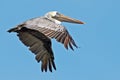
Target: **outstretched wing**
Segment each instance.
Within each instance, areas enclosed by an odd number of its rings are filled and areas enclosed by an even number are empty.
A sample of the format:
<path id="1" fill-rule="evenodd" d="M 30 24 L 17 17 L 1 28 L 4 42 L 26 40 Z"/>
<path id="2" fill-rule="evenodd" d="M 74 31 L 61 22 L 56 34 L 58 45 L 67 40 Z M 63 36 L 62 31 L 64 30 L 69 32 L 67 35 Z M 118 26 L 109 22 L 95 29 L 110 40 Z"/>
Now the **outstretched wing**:
<path id="1" fill-rule="evenodd" d="M 15 28 L 8 31 L 11 32 L 12 32 L 12 30 L 18 33 L 17 35 L 22 42 L 27 46 L 28 46 L 31 51 L 37 56 L 35 57 L 38 62 L 42 61 L 40 62 L 42 62 L 41 69 L 43 71 L 47 71 L 47 68 L 49 68 L 49 69 L 52 73 L 52 67 L 56 70 L 55 64 L 54 61 L 54 57 L 53 52 L 51 48 L 51 40 L 43 34 L 35 30 L 28 29 L 24 27 L 23 27 L 19 30 L 15 30 L 18 28 Z"/>
<path id="2" fill-rule="evenodd" d="M 72 50 L 74 50 L 73 47 L 74 45 L 77 49 L 77 46 L 73 39 L 72 38 L 69 33 L 65 28 L 64 26 L 57 24 L 56 24 L 52 21 L 44 17 L 39 17 L 41 18 L 36 18 L 29 20 L 22 24 L 24 24 L 24 27 L 28 27 L 27 28 L 36 30 L 51 38 L 54 38 L 59 42 L 63 43 L 66 49 L 68 49 L 68 44 L 69 46 Z"/>

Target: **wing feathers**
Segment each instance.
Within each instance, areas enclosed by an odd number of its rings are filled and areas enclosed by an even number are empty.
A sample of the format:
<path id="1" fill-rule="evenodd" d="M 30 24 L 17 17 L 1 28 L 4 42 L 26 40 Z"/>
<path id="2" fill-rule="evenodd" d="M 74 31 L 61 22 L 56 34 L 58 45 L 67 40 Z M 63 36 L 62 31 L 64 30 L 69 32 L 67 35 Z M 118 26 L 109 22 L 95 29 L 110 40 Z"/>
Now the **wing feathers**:
<path id="1" fill-rule="evenodd" d="M 23 26 L 27 27 L 27 28 L 32 29 L 44 34 L 45 35 L 50 38 L 55 38 L 57 41 L 62 43 L 63 45 L 64 43 L 64 47 L 67 49 L 68 49 L 68 45 L 73 51 L 73 47 L 74 45 L 77 49 L 77 45 L 76 44 L 68 32 L 64 27 L 59 25 L 60 26 L 56 25 L 59 27 L 51 27 L 53 28 L 47 27 L 48 28 L 41 26 L 43 27 L 36 25 L 35 26 L 33 25 L 30 26 L 29 24 L 25 24 L 25 22 Z M 28 41 L 27 41 L 28 43 L 30 42 Z M 39 37 L 38 34 L 37 36 Z M 25 39 L 24 41 L 26 41 Z M 50 26 L 51 26 L 51 25 L 50 24 Z M 21 27 L 21 26 L 20 25 L 20 27 Z M 28 26 L 29 26 L 30 27 L 28 27 Z M 35 34 L 35 33 L 34 32 L 34 34 Z M 33 43 L 34 43 L 34 42 L 33 41 Z"/>
<path id="2" fill-rule="evenodd" d="M 47 54 L 43 56 L 45 57 L 42 58 L 42 65 L 41 69 L 43 73 L 43 71 L 44 69 L 46 73 L 47 71 L 47 66 L 48 62 L 47 58 L 48 58 Z"/>
<path id="3" fill-rule="evenodd" d="M 60 40 L 61 43 L 64 43 L 64 41 L 67 35 L 67 33 L 65 33 Z"/>
<path id="4" fill-rule="evenodd" d="M 49 18 L 43 17 L 38 17 L 40 18 L 35 18 L 27 21 L 22 24 L 26 24 L 24 25 L 23 26 L 29 29 L 32 29 L 38 31 L 42 33 L 48 37 L 50 38 L 54 38 L 59 42 L 60 42 L 65 45 L 66 48 L 66 50 L 68 45 L 72 50 L 72 48 L 74 45 L 77 49 L 77 46 L 72 38 L 69 33 L 64 26 L 57 24 L 53 21 L 48 19 Z"/>
<path id="5" fill-rule="evenodd" d="M 69 45 L 72 50 L 74 50 L 71 44 L 71 42 L 69 42 Z"/>
<path id="6" fill-rule="evenodd" d="M 36 30 L 51 38 L 55 38 L 58 42 L 62 42 L 60 43 L 64 44 L 65 48 L 68 49 L 68 45 L 72 50 L 74 50 L 73 47 L 74 45 L 77 49 L 77 46 L 73 39 L 72 38 L 69 34 L 67 30 L 64 30 L 60 31 L 61 30 L 58 31 L 52 30 L 48 28 L 44 28 L 38 27 L 40 28 Z M 36 29 L 35 27 L 34 29 Z M 31 25 L 31 27 L 32 27 L 32 26 Z M 36 27 L 37 27 L 37 26 L 36 25 Z"/>
<path id="7" fill-rule="evenodd" d="M 62 33 L 56 38 L 57 40 L 58 41 L 60 42 L 60 40 L 64 35 L 64 33 Z"/>
<path id="8" fill-rule="evenodd" d="M 35 60 L 36 58 L 37 62 L 40 62 L 44 55 L 46 54 L 45 51 L 41 51 L 37 54 L 36 55 Z"/>
<path id="9" fill-rule="evenodd" d="M 29 51 L 30 49 L 32 53 L 33 52 L 36 56 L 35 58 L 39 63 L 41 61 L 42 62 L 41 69 L 41 70 L 46 72 L 48 67 L 49 69 L 52 73 L 52 67 L 56 70 L 55 64 L 54 61 L 54 57 L 51 47 L 51 43 L 50 39 L 43 34 L 35 30 L 27 29 L 28 28 L 24 29 L 24 27 L 22 31 L 22 28 L 19 32 L 18 30 L 18 36 L 19 38 L 25 45 L 29 47 Z"/>
<path id="10" fill-rule="evenodd" d="M 67 50 L 68 49 L 69 39 L 68 34 L 66 38 L 65 37 L 64 46 Z"/>
<path id="11" fill-rule="evenodd" d="M 49 69 L 52 73 L 52 66 L 51 65 L 52 63 L 50 62 L 53 62 L 49 60 Z"/>

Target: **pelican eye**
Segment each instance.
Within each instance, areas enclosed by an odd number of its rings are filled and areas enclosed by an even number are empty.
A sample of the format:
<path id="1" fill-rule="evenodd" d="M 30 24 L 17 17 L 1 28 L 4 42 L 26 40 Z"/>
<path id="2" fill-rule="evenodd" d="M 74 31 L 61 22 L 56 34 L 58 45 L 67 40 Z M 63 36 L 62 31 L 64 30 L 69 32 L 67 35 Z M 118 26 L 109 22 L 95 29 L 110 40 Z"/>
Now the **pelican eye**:
<path id="1" fill-rule="evenodd" d="M 53 17 L 60 17 L 61 14 L 57 12 L 55 16 Z"/>

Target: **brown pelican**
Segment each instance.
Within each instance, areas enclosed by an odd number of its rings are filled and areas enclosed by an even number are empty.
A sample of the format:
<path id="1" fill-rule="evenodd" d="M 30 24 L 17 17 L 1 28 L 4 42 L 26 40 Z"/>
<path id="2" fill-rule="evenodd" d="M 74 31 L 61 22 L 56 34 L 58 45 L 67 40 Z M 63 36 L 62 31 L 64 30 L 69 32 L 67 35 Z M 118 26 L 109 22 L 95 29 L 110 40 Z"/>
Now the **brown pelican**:
<path id="1" fill-rule="evenodd" d="M 68 49 L 68 45 L 73 51 L 73 47 L 74 45 L 77 49 L 77 46 L 74 41 L 65 27 L 61 25 L 61 22 L 67 22 L 80 24 L 84 24 L 84 23 L 78 20 L 74 19 L 71 18 L 63 15 L 56 11 L 51 11 L 53 12 L 49 12 L 44 15 L 46 16 L 31 19 L 22 23 L 22 24 L 17 25 L 16 27 L 9 30 L 7 31 L 10 32 L 17 32 L 17 35 L 22 42 L 22 43 L 28 47 L 30 48 L 28 49 L 36 55 L 35 59 L 39 62 L 41 61 L 41 69 L 42 73 L 44 71 L 46 72 L 48 68 L 52 73 L 52 69 L 53 67 L 56 71 L 56 67 L 54 61 L 54 57 L 53 52 L 51 46 L 51 39 L 54 38 L 59 42 L 63 44 L 64 44 L 65 48 Z"/>

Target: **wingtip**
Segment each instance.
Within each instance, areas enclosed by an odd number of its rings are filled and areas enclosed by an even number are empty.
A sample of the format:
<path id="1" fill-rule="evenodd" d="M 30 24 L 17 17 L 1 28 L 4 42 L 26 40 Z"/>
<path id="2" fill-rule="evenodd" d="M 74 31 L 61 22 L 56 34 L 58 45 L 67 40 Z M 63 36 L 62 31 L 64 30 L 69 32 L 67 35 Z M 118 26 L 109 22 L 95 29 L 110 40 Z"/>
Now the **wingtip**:
<path id="1" fill-rule="evenodd" d="M 12 28 L 7 31 L 7 32 L 12 33 L 10 32 L 15 32 L 19 29 L 17 28 Z"/>
<path id="2" fill-rule="evenodd" d="M 42 72 L 47 72 L 49 70 L 51 72 L 53 72 L 53 69 L 56 70 L 56 65 L 55 67 L 54 59 L 50 60 L 48 60 L 50 61 L 46 63 L 48 64 L 46 64 L 42 62 L 41 69 Z"/>
<path id="3" fill-rule="evenodd" d="M 10 29 L 8 30 L 6 31 L 10 33 L 13 31 Z"/>

